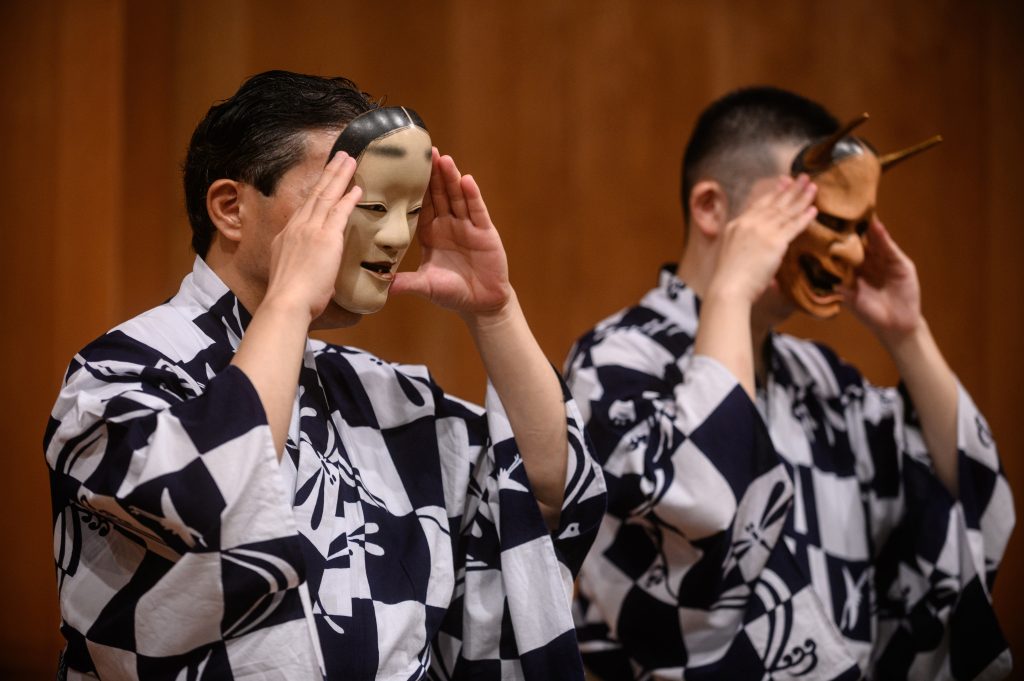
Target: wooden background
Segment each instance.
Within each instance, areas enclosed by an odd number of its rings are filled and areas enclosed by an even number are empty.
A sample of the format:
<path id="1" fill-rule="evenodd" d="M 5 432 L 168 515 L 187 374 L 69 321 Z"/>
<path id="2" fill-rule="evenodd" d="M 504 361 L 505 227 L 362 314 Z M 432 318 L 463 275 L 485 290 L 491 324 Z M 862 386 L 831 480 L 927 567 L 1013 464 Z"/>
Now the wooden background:
<path id="1" fill-rule="evenodd" d="M 842 118 L 867 110 L 873 118 L 861 131 L 885 152 L 941 131 L 946 143 L 886 177 L 880 199 L 882 217 L 920 268 L 926 314 L 948 358 L 991 421 L 1015 492 L 1024 490 L 1020 406 L 1024 404 L 1024 361 L 1021 357 L 1024 237 L 1018 196 L 1024 181 L 1024 70 L 1018 44 L 1024 32 L 1021 2 L 929 0 L 846 2 L 815 0 L 433 2 L 287 1 L 4 0 L 0 5 L 0 150 L 0 315 L 0 433 L 5 449 L 0 505 L 0 581 L 6 594 L 0 613 L 0 671 L 3 678 L 45 678 L 52 673 L 59 642 L 46 470 L 39 442 L 68 358 L 92 337 L 173 294 L 192 259 L 178 171 L 191 130 L 212 101 L 229 96 L 246 76 L 271 67 L 352 77 L 365 89 L 420 111 L 440 148 L 478 178 L 509 252 L 514 284 L 545 351 L 559 365 L 576 335 L 653 286 L 659 263 L 677 259 L 682 241 L 677 175 L 684 142 L 701 107 L 734 86 L 773 83 L 821 100 Z M 455 318 L 416 299 L 397 299 L 356 328 L 329 336 L 397 360 L 427 363 L 449 391 L 479 400 L 483 378 L 467 335 Z M 871 337 L 846 316 L 827 324 L 798 319 L 786 328 L 826 339 L 878 381 L 893 381 L 893 368 Z M 1024 610 L 1019 609 L 1024 563 L 1019 532 L 1011 542 L 995 595 L 1002 622 L 1018 656 L 1024 648 Z"/>

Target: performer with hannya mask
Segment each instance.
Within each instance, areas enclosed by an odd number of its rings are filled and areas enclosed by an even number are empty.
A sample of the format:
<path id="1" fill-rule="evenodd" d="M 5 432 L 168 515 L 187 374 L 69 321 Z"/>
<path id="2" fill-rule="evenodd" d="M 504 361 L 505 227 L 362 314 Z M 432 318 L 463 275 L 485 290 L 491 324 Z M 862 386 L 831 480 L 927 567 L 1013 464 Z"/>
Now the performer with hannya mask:
<path id="1" fill-rule="evenodd" d="M 817 214 L 807 228 L 792 240 L 777 274 L 778 285 L 801 310 L 816 317 L 827 318 L 838 314 L 843 297 L 842 289 L 853 287 L 863 262 L 872 224 L 876 222 L 876 208 L 879 183 L 883 172 L 898 162 L 927 149 L 941 141 L 937 135 L 917 145 L 879 158 L 869 142 L 848 134 L 869 118 L 866 113 L 851 121 L 835 133 L 804 148 L 793 161 L 792 176 L 808 173 L 817 187 L 815 203 Z M 874 233 L 878 239 L 879 229 L 877 225 Z"/>
<path id="2" fill-rule="evenodd" d="M 730 92 L 702 112 L 684 154 L 682 192 L 687 237 L 681 259 L 661 271 L 659 285 L 634 306 L 612 315 L 579 340 L 567 362 L 566 378 L 581 408 L 608 482 L 610 508 L 579 579 L 579 635 L 586 665 L 600 678 L 841 679 L 998 679 L 1010 674 L 1010 655 L 991 606 L 991 585 L 1015 520 L 1012 497 L 986 422 L 943 359 L 922 315 L 916 269 L 873 214 L 880 172 L 900 155 L 880 157 L 817 103 L 777 88 L 757 87 Z M 835 314 L 843 302 L 871 329 L 894 359 L 904 383 L 899 389 L 873 386 L 826 346 L 777 332 L 774 327 L 799 310 L 821 317 Z"/>
<path id="3" fill-rule="evenodd" d="M 401 107 L 379 108 L 349 81 L 269 71 L 248 79 L 234 96 L 211 108 L 194 133 L 185 167 L 186 196 L 197 258 L 176 297 L 90 343 L 73 360 L 50 421 L 45 446 L 51 476 L 64 651 L 60 678 L 405 679 L 467 677 L 491 679 L 583 679 L 568 604 L 576 572 L 604 507 L 603 481 L 582 437 L 582 422 L 527 326 L 509 279 L 505 253 L 475 181 L 437 153 L 419 116 Z M 363 351 L 308 339 L 308 329 L 349 327 L 398 292 L 414 292 L 458 313 L 469 327 L 490 380 L 486 411 L 445 394 L 424 367 L 389 364 Z M 414 235 L 419 236 L 424 260 L 415 272 L 395 272 Z"/>

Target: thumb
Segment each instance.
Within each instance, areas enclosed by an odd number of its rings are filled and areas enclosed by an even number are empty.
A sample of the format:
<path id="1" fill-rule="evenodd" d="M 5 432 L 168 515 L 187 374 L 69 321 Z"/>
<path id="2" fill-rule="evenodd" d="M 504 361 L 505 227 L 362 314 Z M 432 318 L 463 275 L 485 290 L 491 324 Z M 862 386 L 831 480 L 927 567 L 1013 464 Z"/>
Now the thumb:
<path id="1" fill-rule="evenodd" d="M 430 298 L 431 288 L 429 279 L 425 273 L 417 271 L 415 272 L 399 272 L 395 274 L 395 278 L 390 288 L 389 292 L 396 295 L 409 294 L 414 294 Z"/>

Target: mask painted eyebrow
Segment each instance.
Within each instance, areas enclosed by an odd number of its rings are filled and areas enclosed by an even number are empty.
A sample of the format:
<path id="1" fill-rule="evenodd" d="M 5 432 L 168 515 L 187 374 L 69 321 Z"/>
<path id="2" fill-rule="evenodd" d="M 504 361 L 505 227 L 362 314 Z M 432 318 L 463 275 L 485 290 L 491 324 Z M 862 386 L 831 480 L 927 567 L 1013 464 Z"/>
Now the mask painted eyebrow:
<path id="1" fill-rule="evenodd" d="M 381 145 L 366 149 L 366 152 L 372 155 L 394 158 L 401 158 L 406 156 L 406 150 L 400 147 L 389 145 Z"/>
<path id="2" fill-rule="evenodd" d="M 858 220 L 849 220 L 837 217 L 827 213 L 819 212 L 815 219 L 818 222 L 829 229 L 838 233 L 842 233 L 846 231 L 848 226 L 852 225 L 855 232 L 859 235 L 863 236 L 867 231 L 870 221 L 862 219 Z"/>
<path id="3" fill-rule="evenodd" d="M 815 219 L 817 222 L 830 229 L 837 232 L 843 232 L 848 221 L 830 214 L 819 211 Z"/>

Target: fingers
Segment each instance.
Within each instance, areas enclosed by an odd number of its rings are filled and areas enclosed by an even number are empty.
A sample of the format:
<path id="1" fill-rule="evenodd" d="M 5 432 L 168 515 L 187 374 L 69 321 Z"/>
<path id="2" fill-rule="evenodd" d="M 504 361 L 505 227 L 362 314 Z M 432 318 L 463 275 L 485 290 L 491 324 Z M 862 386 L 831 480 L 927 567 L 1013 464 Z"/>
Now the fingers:
<path id="1" fill-rule="evenodd" d="M 349 217 L 359 201 L 362 197 L 362 189 L 357 186 L 353 186 L 350 190 L 343 195 L 329 210 L 322 224 L 324 230 L 333 230 L 343 233 L 348 222 Z"/>
<path id="2" fill-rule="evenodd" d="M 461 185 L 466 202 L 466 206 L 471 222 L 477 227 L 488 228 L 492 227 L 492 223 L 480 190 L 474 178 L 470 175 L 465 175 L 462 179 Z"/>
<path id="3" fill-rule="evenodd" d="M 304 202 L 292 216 L 291 221 L 296 223 L 308 221 L 312 215 L 317 198 L 335 175 L 338 169 L 344 162 L 348 155 L 343 152 L 339 152 L 328 162 L 317 181 Z"/>
<path id="4" fill-rule="evenodd" d="M 806 229 L 816 216 L 818 212 L 815 206 L 809 205 L 792 216 L 782 224 L 784 234 L 787 241 L 791 241 L 798 235 Z"/>
<path id="5" fill-rule="evenodd" d="M 309 219 L 314 223 L 320 225 L 324 224 L 330 214 L 344 197 L 348 197 L 346 190 L 354 174 L 356 167 L 356 161 L 343 152 L 339 152 L 326 167 L 323 175 L 307 199 L 307 204 L 312 204 Z"/>
<path id="6" fill-rule="evenodd" d="M 875 243 L 888 250 L 893 250 L 898 251 L 900 250 L 893 239 L 879 219 L 875 216 L 869 225 L 867 232 L 869 243 Z"/>
<path id="7" fill-rule="evenodd" d="M 428 191 L 430 196 L 433 210 L 435 216 L 440 217 L 446 216 L 450 214 L 450 209 L 444 183 L 442 176 L 441 161 L 437 148 L 433 146 L 432 151 L 432 165 Z"/>
<path id="8" fill-rule="evenodd" d="M 801 174 L 778 193 L 775 204 L 779 209 L 792 215 L 796 215 L 800 213 L 813 202 L 817 189 L 816 185 L 812 182 L 806 174 Z"/>
<path id="9" fill-rule="evenodd" d="M 787 175 L 778 176 L 775 188 L 762 194 L 756 201 L 751 204 L 748 210 L 763 210 L 777 201 L 779 196 L 792 185 L 794 179 Z"/>
<path id="10" fill-rule="evenodd" d="M 783 175 L 779 177 L 774 190 L 766 192 L 750 206 L 750 211 L 760 213 L 764 219 L 774 219 L 782 226 L 791 219 L 803 219 L 802 215 L 805 209 L 812 204 L 816 195 L 817 187 L 806 174 L 802 174 L 795 178 Z"/>
<path id="11" fill-rule="evenodd" d="M 866 251 L 867 256 L 877 252 L 879 257 L 887 260 L 912 264 L 912 260 L 898 245 L 880 220 L 876 216 L 869 226 L 867 234 L 868 241 Z"/>
<path id="12" fill-rule="evenodd" d="M 813 203 L 818 189 L 806 174 L 802 174 L 779 191 L 774 207 L 778 212 L 777 219 L 787 241 L 791 240 L 803 231 L 817 214 L 817 210 Z"/>
<path id="13" fill-rule="evenodd" d="M 490 218 L 478 186 L 471 176 L 462 176 L 451 156 L 440 156 L 435 146 L 432 150 L 432 169 L 428 192 L 429 200 L 425 197 L 419 224 L 420 228 L 435 218 L 451 215 L 459 219 L 469 219 L 478 226 L 490 225 Z"/>
<path id="14" fill-rule="evenodd" d="M 468 218 L 468 210 L 461 184 L 461 176 L 452 158 L 446 155 L 440 158 L 440 166 L 442 173 L 442 179 L 446 197 L 451 214 L 460 219 Z"/>
<path id="15" fill-rule="evenodd" d="M 397 272 L 389 290 L 390 294 L 397 295 L 410 293 L 429 298 L 431 290 L 429 279 L 423 272 Z"/>
<path id="16" fill-rule="evenodd" d="M 421 206 L 417 222 L 417 229 L 420 229 L 426 225 L 430 224 L 434 219 L 436 215 L 431 190 L 429 184 L 422 199 Z"/>

